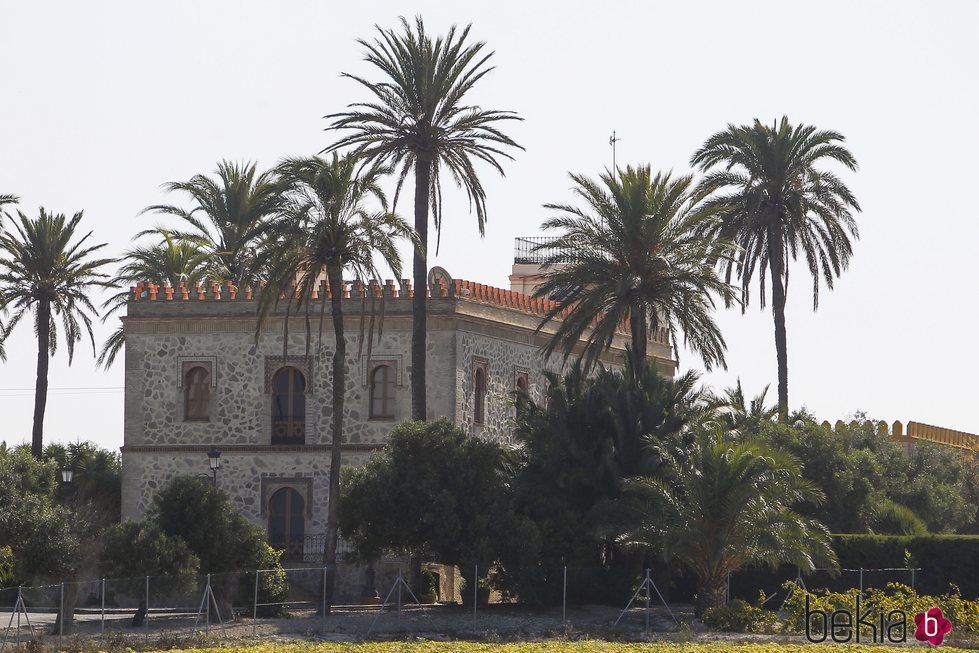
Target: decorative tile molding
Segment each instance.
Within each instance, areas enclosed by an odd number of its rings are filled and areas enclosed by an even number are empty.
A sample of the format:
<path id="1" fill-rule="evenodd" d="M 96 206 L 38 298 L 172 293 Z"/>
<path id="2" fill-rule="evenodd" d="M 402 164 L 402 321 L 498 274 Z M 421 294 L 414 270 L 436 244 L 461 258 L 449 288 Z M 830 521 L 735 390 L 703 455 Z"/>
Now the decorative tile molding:
<path id="1" fill-rule="evenodd" d="M 296 368 L 304 375 L 306 382 L 306 394 L 309 394 L 314 381 L 313 372 L 313 360 L 311 356 L 265 356 L 265 379 L 264 386 L 266 395 L 272 392 L 272 379 L 276 372 L 283 367 L 290 366 Z"/>
<path id="2" fill-rule="evenodd" d="M 268 515 L 268 505 L 273 494 L 280 489 L 288 487 L 298 491 L 304 502 L 306 519 L 313 519 L 313 477 L 294 477 L 276 476 L 269 474 L 262 474 L 261 481 L 261 498 L 260 515 L 265 519 Z"/>
<path id="3" fill-rule="evenodd" d="M 212 390 L 217 387 L 217 372 L 216 357 L 212 356 L 180 356 L 177 358 L 179 375 L 177 381 L 177 388 L 183 388 L 183 383 L 188 371 L 192 368 L 198 366 L 203 367 L 208 371 L 209 377 L 209 384 Z"/>

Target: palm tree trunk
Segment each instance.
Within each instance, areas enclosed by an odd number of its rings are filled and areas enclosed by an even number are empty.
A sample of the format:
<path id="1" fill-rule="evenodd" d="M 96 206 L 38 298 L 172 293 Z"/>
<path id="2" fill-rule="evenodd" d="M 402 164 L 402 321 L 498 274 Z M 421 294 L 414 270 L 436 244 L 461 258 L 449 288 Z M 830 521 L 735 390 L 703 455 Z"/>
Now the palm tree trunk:
<path id="1" fill-rule="evenodd" d="M 342 438 L 343 429 L 346 369 L 346 351 L 342 307 L 343 288 L 342 270 L 337 267 L 332 267 L 327 271 L 331 292 L 331 309 L 335 338 L 335 351 L 333 359 L 332 382 L 332 433 L 326 535 L 323 564 L 326 568 L 324 592 L 324 616 L 329 614 L 332 606 L 336 575 L 336 556 L 338 541 L 339 500 Z"/>
<path id="2" fill-rule="evenodd" d="M 782 241 L 780 234 L 776 234 L 769 239 L 771 249 L 769 255 L 772 288 L 773 310 L 775 329 L 775 338 L 777 361 L 778 387 L 778 403 L 779 421 L 785 424 L 788 420 L 787 338 L 785 323 L 785 310 L 786 296 L 783 280 L 784 261 Z"/>
<path id="3" fill-rule="evenodd" d="M 50 301 L 46 299 L 41 299 L 38 304 L 37 329 L 38 346 L 37 361 L 37 372 L 32 437 L 32 454 L 35 458 L 40 459 L 43 451 L 43 424 L 45 412 L 48 386 L 50 322 L 51 313 Z"/>
<path id="4" fill-rule="evenodd" d="M 428 153 L 420 153 L 416 159 L 415 168 L 414 227 L 419 239 L 420 247 L 415 249 L 413 260 L 413 276 L 414 296 L 412 302 L 413 323 L 412 330 L 411 381 L 412 403 L 412 420 L 427 420 L 426 375 L 427 333 L 426 317 L 427 261 L 429 190 L 432 160 Z"/>
<path id="5" fill-rule="evenodd" d="M 643 307 L 634 307 L 630 312 L 630 323 L 633 373 L 634 378 L 637 382 L 641 380 L 646 359 L 648 338 L 645 311 Z"/>
<path id="6" fill-rule="evenodd" d="M 695 608 L 695 616 L 700 618 L 707 609 L 715 607 L 720 607 L 726 604 L 727 594 L 727 580 L 725 575 L 718 578 L 713 578 L 703 579 L 698 587 Z"/>

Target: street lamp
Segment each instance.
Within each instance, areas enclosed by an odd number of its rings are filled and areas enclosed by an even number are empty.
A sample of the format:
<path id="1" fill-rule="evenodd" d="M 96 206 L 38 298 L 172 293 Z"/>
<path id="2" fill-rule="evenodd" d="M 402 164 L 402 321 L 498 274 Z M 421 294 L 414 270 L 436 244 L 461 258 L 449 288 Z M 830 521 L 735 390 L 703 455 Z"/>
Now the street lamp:
<path id="1" fill-rule="evenodd" d="M 60 472 L 63 486 L 63 494 L 66 504 L 74 486 L 72 486 L 73 480 L 74 470 L 71 466 L 63 467 Z"/>
<path id="2" fill-rule="evenodd" d="M 217 482 L 217 474 L 221 464 L 220 460 L 221 452 L 214 447 L 207 453 L 207 454 L 211 471 L 213 475 L 213 482 L 216 488 Z"/>

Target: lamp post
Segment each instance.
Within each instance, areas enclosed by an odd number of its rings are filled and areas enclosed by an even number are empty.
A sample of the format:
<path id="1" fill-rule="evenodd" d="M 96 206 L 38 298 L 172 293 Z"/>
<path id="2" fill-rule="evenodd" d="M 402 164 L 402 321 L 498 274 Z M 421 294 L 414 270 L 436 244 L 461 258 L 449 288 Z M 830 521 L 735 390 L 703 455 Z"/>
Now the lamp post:
<path id="1" fill-rule="evenodd" d="M 214 447 L 207 453 L 209 464 L 213 477 L 213 481 L 215 488 L 217 485 L 217 474 L 220 468 L 221 464 L 220 460 L 221 452 Z"/>
<path id="2" fill-rule="evenodd" d="M 73 480 L 74 470 L 71 466 L 63 467 L 60 472 L 62 481 L 62 488 L 65 505 L 67 505 L 70 496 L 73 490 Z"/>

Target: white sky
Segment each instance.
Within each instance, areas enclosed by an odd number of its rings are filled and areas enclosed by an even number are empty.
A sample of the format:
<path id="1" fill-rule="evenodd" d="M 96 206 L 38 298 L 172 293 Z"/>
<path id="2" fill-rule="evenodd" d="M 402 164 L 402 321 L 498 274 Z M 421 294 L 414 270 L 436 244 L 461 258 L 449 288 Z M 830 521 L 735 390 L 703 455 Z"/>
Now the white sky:
<path id="1" fill-rule="evenodd" d="M 859 173 L 844 175 L 864 208 L 852 266 L 813 315 L 806 271 L 793 267 L 788 313 L 790 401 L 833 421 L 860 409 L 879 419 L 915 420 L 979 433 L 971 371 L 979 366 L 979 349 L 973 344 L 978 305 L 970 293 L 979 223 L 971 196 L 979 146 L 979 58 L 975 39 L 979 2 L 483 2 L 479 3 L 385 2 L 20 2 L 1 0 L 0 16 L 0 193 L 18 193 L 23 210 L 85 211 L 84 223 L 117 256 L 153 218 L 136 216 L 145 206 L 169 200 L 159 184 L 212 171 L 219 158 L 257 160 L 264 169 L 286 155 L 313 154 L 332 142 L 321 116 L 367 96 L 340 71 L 376 74 L 362 63 L 357 37 L 372 37 L 374 24 L 394 26 L 399 15 L 421 13 L 432 33 L 472 21 L 473 35 L 494 49 L 497 70 L 480 83 L 472 99 L 487 107 L 516 110 L 526 120 L 509 131 L 525 147 L 502 179 L 485 170 L 490 215 L 485 241 L 480 241 L 462 193 L 448 188 L 441 254 L 434 261 L 455 276 L 506 287 L 515 236 L 538 235 L 544 203 L 570 200 L 568 170 L 595 176 L 610 163 L 609 132 L 618 131 L 618 164 L 645 162 L 682 174 L 695 147 L 728 123 L 780 117 L 839 130 L 861 165 Z M 63 347 L 52 361 L 46 441 L 90 439 L 114 448 L 122 444 L 122 365 L 100 372 L 83 347 L 69 369 Z M 772 383 L 769 399 L 774 402 L 776 373 L 771 316 L 753 305 L 745 316 L 732 309 L 717 316 L 729 346 L 729 371 L 705 377 L 720 387 L 741 378 L 749 395 Z M 0 440 L 30 441 L 36 345 L 28 322 L 7 343 L 9 360 L 0 367 Z M 699 364 L 686 354 L 683 367 Z"/>

